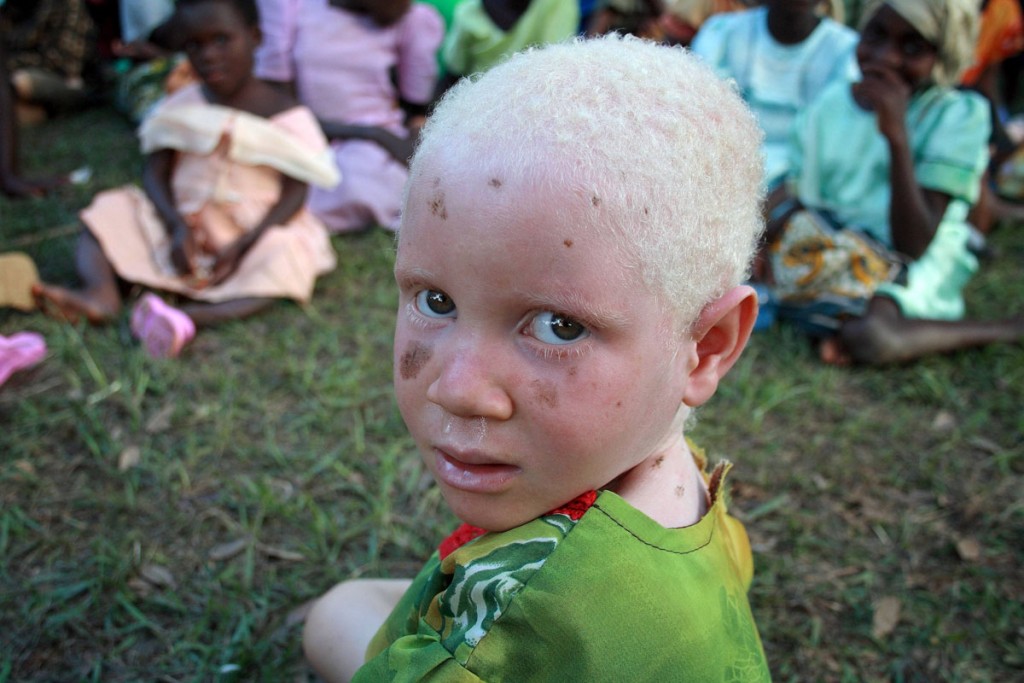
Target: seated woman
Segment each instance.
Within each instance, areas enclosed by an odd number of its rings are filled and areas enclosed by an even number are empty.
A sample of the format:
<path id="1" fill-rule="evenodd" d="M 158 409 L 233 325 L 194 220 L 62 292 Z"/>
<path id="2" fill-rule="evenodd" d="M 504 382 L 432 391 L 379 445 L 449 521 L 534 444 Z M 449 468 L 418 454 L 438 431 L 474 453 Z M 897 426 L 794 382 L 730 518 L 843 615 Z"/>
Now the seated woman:
<path id="1" fill-rule="evenodd" d="M 826 362 L 890 363 L 1000 341 L 1018 341 L 1024 334 L 1024 317 L 994 322 L 964 321 L 963 288 L 979 265 L 968 245 L 967 208 L 977 199 L 979 182 L 987 161 L 988 108 L 981 96 L 953 88 L 971 57 L 977 26 L 977 3 L 972 0 L 876 0 L 869 4 L 856 53 L 863 78 L 853 85 L 835 84 L 814 101 L 797 121 L 792 163 L 787 183 L 769 198 L 768 254 L 781 311 L 823 339 L 821 355 Z"/>

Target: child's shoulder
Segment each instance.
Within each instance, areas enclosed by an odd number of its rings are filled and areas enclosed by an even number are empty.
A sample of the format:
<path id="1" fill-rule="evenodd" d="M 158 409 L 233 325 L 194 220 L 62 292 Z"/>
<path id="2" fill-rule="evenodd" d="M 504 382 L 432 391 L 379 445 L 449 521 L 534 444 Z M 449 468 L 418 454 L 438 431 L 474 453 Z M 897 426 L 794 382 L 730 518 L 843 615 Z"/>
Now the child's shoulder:
<path id="1" fill-rule="evenodd" d="M 929 130 L 936 127 L 951 131 L 960 131 L 967 134 L 979 128 L 987 128 L 990 120 L 989 103 L 978 92 L 949 87 L 934 86 L 916 96 L 912 102 L 907 115 L 918 122 L 918 126 Z"/>
<path id="2" fill-rule="evenodd" d="M 737 571 L 725 544 L 739 532 L 727 524 L 723 506 L 716 505 L 696 526 L 667 530 L 608 490 L 507 531 L 483 534 L 429 564 L 412 585 L 420 600 L 414 619 L 400 614 L 401 624 L 419 624 L 401 645 L 393 638 L 369 665 L 382 670 L 408 667 L 410 649 L 423 648 L 446 660 L 441 668 L 470 672 L 481 680 L 551 680 L 606 679 L 647 671 L 646 680 L 672 680 L 682 669 L 691 672 L 695 680 L 725 680 L 725 671 L 744 663 L 744 673 L 735 680 L 765 681 L 769 675 L 746 597 L 747 578 Z"/>

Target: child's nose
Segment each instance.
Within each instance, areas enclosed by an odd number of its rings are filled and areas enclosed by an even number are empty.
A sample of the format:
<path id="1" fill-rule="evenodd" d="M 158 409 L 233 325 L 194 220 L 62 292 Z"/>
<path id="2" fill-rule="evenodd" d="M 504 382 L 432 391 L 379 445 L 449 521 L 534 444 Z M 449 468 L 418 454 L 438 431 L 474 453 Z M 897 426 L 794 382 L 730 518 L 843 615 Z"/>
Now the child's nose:
<path id="1" fill-rule="evenodd" d="M 891 40 L 883 40 L 877 42 L 871 49 L 871 56 L 876 61 L 891 67 L 895 67 L 900 63 L 902 58 L 899 45 Z"/>
<path id="2" fill-rule="evenodd" d="M 501 361 L 494 352 L 471 342 L 457 345 L 441 361 L 440 373 L 427 389 L 427 398 L 450 414 L 458 417 L 469 418 L 481 417 L 502 420 L 508 419 L 513 415 L 514 405 L 501 380 L 499 368 Z"/>

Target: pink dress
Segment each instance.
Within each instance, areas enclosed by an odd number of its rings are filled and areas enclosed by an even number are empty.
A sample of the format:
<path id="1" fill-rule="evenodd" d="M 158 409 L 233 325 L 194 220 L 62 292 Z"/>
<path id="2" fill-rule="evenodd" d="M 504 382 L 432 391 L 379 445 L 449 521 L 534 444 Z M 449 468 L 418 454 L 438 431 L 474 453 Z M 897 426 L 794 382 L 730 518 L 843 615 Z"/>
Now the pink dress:
<path id="1" fill-rule="evenodd" d="M 415 3 L 398 23 L 383 29 L 365 16 L 331 6 L 326 0 L 260 0 L 264 40 L 257 54 L 256 74 L 265 79 L 294 82 L 298 97 L 319 119 L 384 128 L 401 137 L 408 136 L 399 99 L 425 105 L 431 100 L 438 72 L 436 56 L 444 35 L 443 19 L 433 7 Z M 361 140 L 333 140 L 330 145 L 343 180 L 334 190 L 312 190 L 308 205 L 332 232 L 359 230 L 374 224 L 393 229 L 397 226 L 407 169 L 375 143 Z"/>
<path id="2" fill-rule="evenodd" d="M 200 266 L 211 267 L 214 255 L 259 223 L 280 196 L 281 174 L 307 182 L 331 185 L 339 180 L 325 141 L 314 116 L 304 107 L 294 107 L 269 119 L 207 103 L 197 84 L 175 92 L 143 123 L 140 133 L 144 153 L 168 148 L 177 151 L 171 183 L 176 207 L 196 233 Z M 200 278 L 181 278 L 170 261 L 171 244 L 165 227 L 145 193 L 137 187 L 129 186 L 100 193 L 81 214 L 82 221 L 99 242 L 114 270 L 125 280 L 202 301 L 217 302 L 249 297 L 289 298 L 308 303 L 317 277 L 335 268 L 335 254 L 323 224 L 304 208 L 286 224 L 269 228 L 245 255 L 234 274 L 218 285 L 205 287 Z"/>

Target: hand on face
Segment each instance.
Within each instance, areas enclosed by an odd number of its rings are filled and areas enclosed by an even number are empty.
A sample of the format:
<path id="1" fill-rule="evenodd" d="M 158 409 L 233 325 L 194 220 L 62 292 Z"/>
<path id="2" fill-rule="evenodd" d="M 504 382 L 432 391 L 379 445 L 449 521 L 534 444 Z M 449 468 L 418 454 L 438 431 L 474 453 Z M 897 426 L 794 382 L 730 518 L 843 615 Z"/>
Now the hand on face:
<path id="1" fill-rule="evenodd" d="M 853 96 L 856 102 L 863 108 L 876 114 L 879 130 L 887 139 L 891 140 L 905 131 L 905 118 L 912 92 L 910 87 L 894 70 L 883 67 L 875 67 L 864 70 L 861 81 L 852 86 Z"/>

